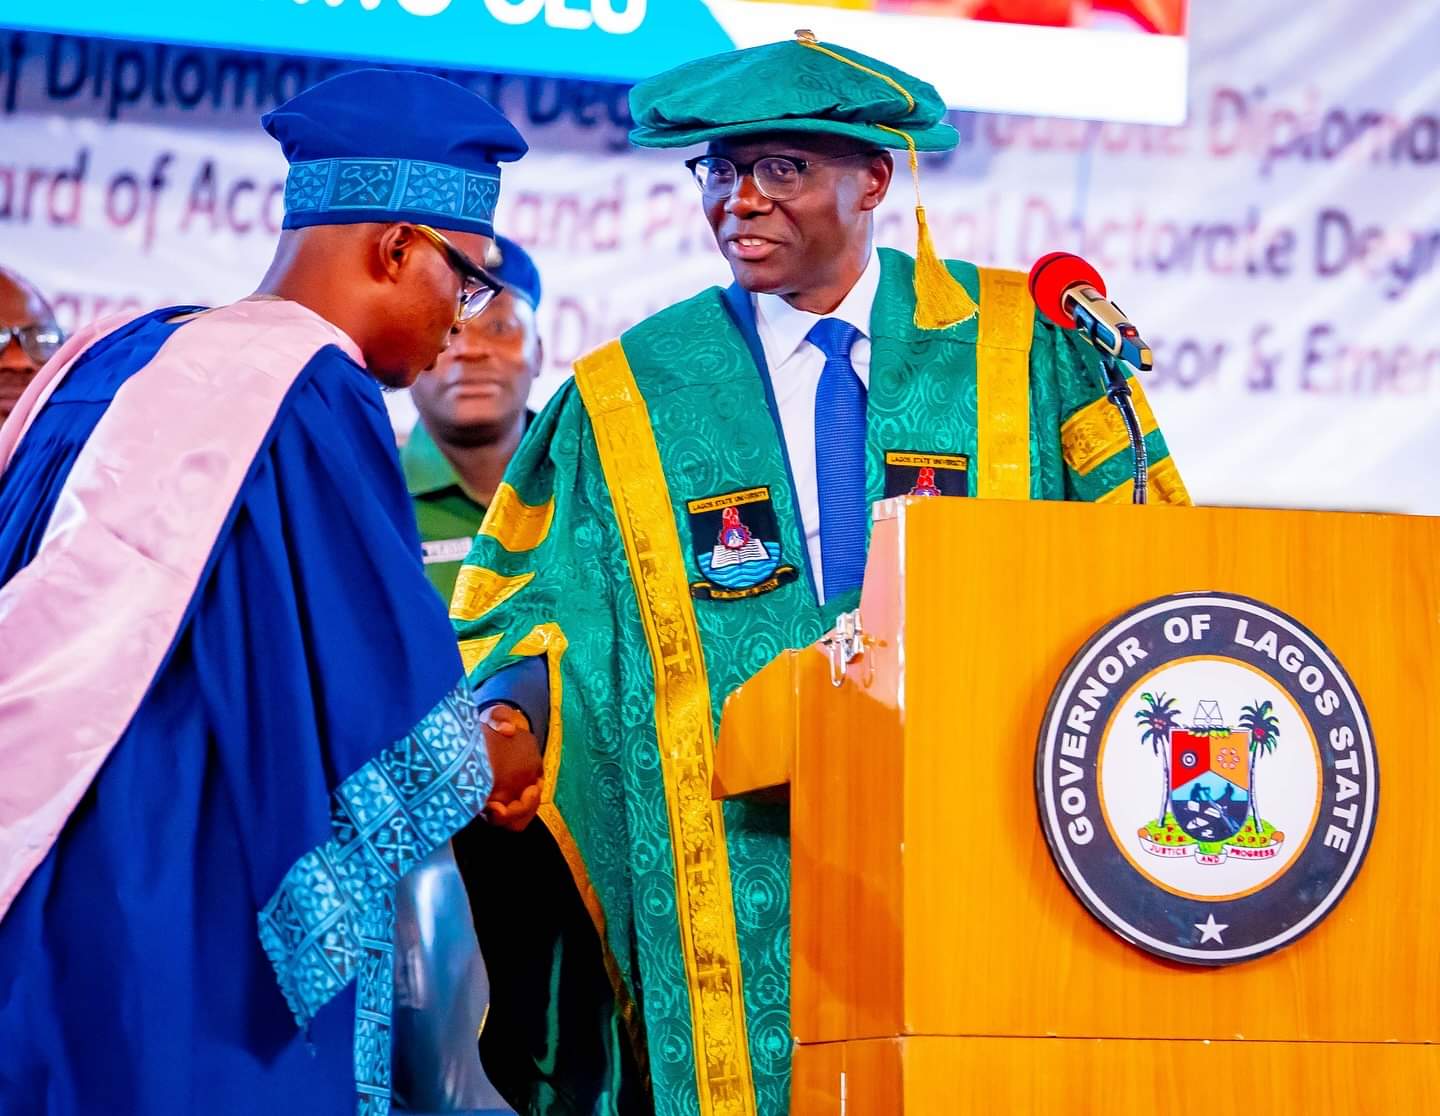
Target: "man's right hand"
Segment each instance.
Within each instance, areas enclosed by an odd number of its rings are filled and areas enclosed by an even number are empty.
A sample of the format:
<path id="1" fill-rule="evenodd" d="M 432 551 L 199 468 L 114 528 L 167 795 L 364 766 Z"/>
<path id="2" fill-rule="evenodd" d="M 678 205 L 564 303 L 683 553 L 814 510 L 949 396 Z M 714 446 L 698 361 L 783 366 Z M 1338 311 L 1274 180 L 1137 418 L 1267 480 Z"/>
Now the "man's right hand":
<path id="1" fill-rule="evenodd" d="M 481 715 L 481 723 L 494 782 L 483 812 L 490 823 L 516 832 L 525 829 L 538 811 L 543 764 L 538 742 L 524 713 L 510 705 L 499 704 L 488 707 Z"/>

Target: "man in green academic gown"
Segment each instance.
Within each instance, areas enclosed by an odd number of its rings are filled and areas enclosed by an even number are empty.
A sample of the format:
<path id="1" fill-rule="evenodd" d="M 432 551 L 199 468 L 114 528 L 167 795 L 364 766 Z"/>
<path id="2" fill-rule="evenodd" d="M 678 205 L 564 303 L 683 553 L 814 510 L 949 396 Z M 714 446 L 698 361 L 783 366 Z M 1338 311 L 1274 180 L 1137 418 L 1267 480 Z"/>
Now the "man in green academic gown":
<path id="1" fill-rule="evenodd" d="M 788 1112 L 790 1055 L 787 813 L 779 807 L 710 801 L 711 753 L 723 699 L 783 649 L 812 643 L 858 600 L 872 501 L 902 493 L 954 498 L 1127 500 L 1131 461 L 1124 429 L 1105 396 L 1095 356 L 1077 337 L 1038 320 L 1021 275 L 936 258 L 922 219 L 916 257 L 873 247 L 873 214 L 891 186 L 895 150 L 944 150 L 958 142 L 933 87 L 882 62 L 806 37 L 700 60 L 639 84 L 630 95 L 638 146 L 702 149 L 689 163 L 705 213 L 737 282 L 668 307 L 576 364 L 575 378 L 537 420 L 459 577 L 452 608 L 497 765 L 490 825 L 523 830 L 535 812 L 565 859 L 598 936 L 614 999 L 609 1014 L 564 1011 L 572 985 L 534 962 L 529 1024 L 546 1037 L 524 1068 L 531 1083 L 509 1098 L 522 1112 L 631 1112 L 609 1092 L 634 1052 L 659 1116 L 774 1116 Z M 1151 500 L 1186 503 L 1186 493 L 1138 384 L 1134 386 L 1152 460 Z M 466 847 L 455 841 L 479 924 L 498 917 L 493 858 Z M 587 1051 L 616 1075 L 565 1080 L 542 1054 Z M 532 940 L 553 943 L 555 957 L 575 957 L 574 933 L 536 925 Z"/>

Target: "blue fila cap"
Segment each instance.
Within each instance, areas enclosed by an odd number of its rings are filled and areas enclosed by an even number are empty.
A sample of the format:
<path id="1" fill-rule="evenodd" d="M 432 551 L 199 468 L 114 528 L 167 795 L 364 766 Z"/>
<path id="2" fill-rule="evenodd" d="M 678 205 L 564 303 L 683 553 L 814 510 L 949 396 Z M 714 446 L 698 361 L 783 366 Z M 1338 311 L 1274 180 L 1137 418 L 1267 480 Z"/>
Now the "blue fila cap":
<path id="1" fill-rule="evenodd" d="M 515 127 L 487 101 L 452 81 L 412 70 L 359 69 L 341 74 L 312 86 L 262 117 L 262 125 L 281 145 L 290 167 L 286 182 L 284 229 L 371 222 L 413 221 L 447 230 L 494 236 L 493 219 L 499 195 L 500 163 L 518 160 L 529 148 Z"/>

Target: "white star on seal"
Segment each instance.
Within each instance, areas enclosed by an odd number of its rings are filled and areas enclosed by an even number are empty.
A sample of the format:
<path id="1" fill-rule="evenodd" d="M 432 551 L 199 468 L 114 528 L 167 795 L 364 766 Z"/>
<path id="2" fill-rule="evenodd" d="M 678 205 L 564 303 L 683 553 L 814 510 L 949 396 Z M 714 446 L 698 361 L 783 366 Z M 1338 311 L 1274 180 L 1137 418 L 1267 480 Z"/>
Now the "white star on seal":
<path id="1" fill-rule="evenodd" d="M 1220 924 L 1215 921 L 1213 913 L 1209 913 L 1205 923 L 1195 924 L 1195 928 L 1201 932 L 1200 944 L 1212 941 L 1223 945 L 1222 932 L 1228 929 L 1228 924 Z"/>

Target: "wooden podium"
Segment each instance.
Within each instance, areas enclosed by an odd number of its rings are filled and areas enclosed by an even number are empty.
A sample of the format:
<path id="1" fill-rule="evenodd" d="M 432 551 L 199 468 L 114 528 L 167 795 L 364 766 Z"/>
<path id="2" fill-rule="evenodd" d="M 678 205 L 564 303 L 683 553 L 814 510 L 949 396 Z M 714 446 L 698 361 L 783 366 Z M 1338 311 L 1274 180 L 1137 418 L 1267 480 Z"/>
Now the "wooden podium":
<path id="1" fill-rule="evenodd" d="M 793 858 L 793 1116 L 948 1116 L 967 1113 L 1145 1114 L 1224 1108 L 1259 1113 L 1440 1113 L 1440 1000 L 1440 824 L 1428 813 L 1440 787 L 1440 519 L 1361 514 L 907 498 L 880 506 L 860 609 L 869 646 L 836 688 L 820 646 L 783 654 L 729 699 L 714 767 L 716 797 L 790 792 Z M 1056 680 L 1091 633 L 1147 599 L 1200 589 L 1248 595 L 1291 614 L 1320 638 L 1348 672 L 1368 709 L 1380 774 L 1378 815 L 1368 856 L 1347 894 L 1313 931 L 1273 954 L 1213 969 L 1162 960 L 1125 942 L 1086 911 L 1056 868 L 1037 817 L 1036 737 Z"/>

